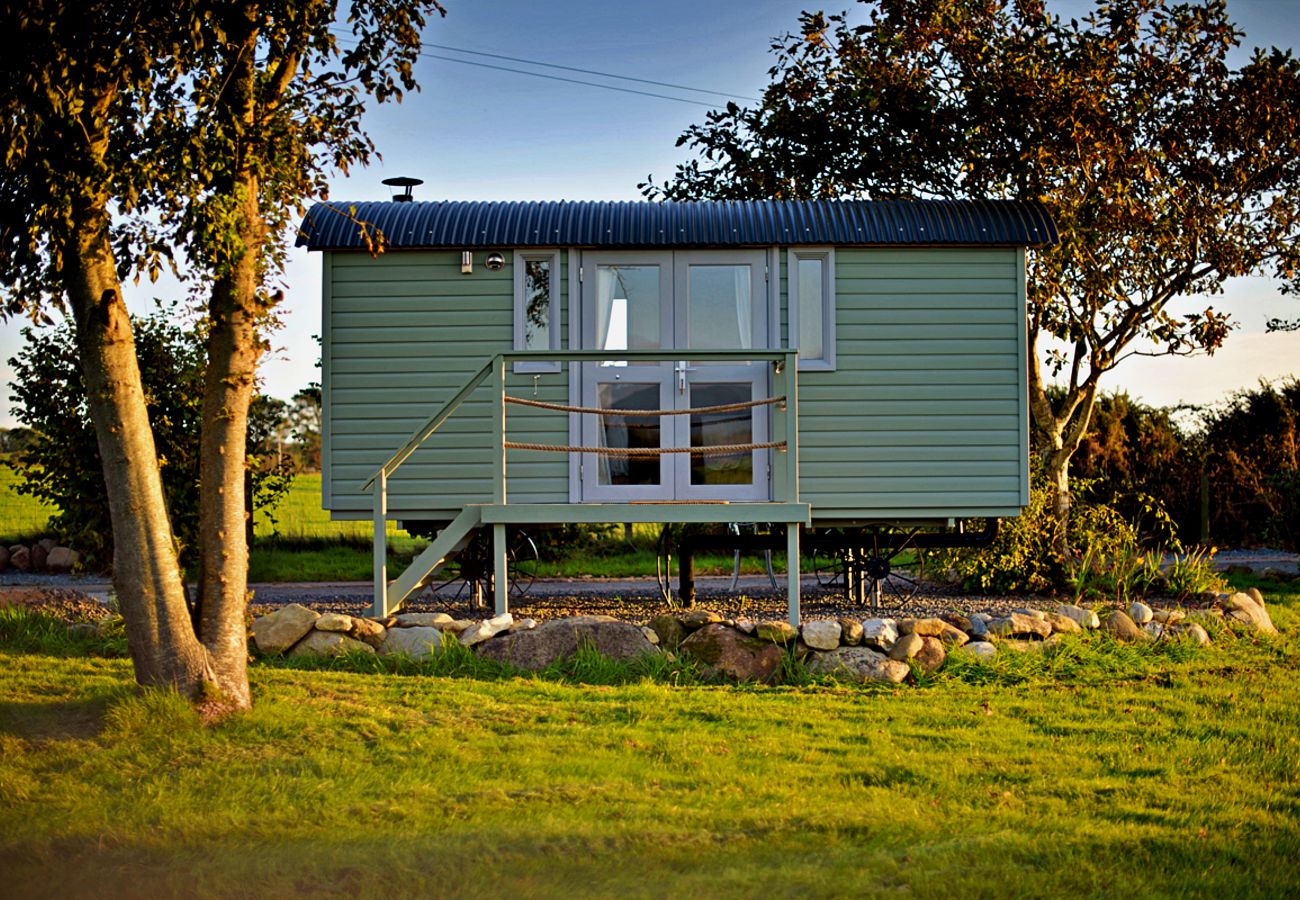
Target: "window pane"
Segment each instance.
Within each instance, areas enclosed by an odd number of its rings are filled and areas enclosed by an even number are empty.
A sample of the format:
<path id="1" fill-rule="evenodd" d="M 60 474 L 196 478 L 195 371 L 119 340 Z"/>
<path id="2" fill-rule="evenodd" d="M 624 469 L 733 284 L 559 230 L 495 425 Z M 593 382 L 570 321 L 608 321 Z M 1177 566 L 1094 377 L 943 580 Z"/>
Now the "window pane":
<path id="1" fill-rule="evenodd" d="M 689 313 L 689 347 L 697 349 L 748 349 L 752 347 L 753 324 L 751 298 L 751 273 L 749 265 L 691 265 L 689 269 L 688 297 Z"/>
<path id="2" fill-rule="evenodd" d="M 600 416 L 600 446 L 612 448 L 657 448 L 661 447 L 660 418 L 651 416 L 612 416 Z M 602 456 L 598 458 L 600 485 L 660 485 L 661 456 L 636 457 Z M 660 388 L 659 384 L 615 383 L 603 383 L 598 386 L 598 405 L 604 409 L 643 410 L 660 408 Z"/>
<path id="3" fill-rule="evenodd" d="M 657 350 L 662 348 L 660 322 L 661 305 L 659 265 L 624 265 L 620 266 L 599 266 L 596 305 L 596 349 L 610 349 Z M 626 361 L 608 361 L 601 365 L 626 365 Z"/>
<path id="4" fill-rule="evenodd" d="M 525 309 L 524 324 L 524 345 L 522 349 L 529 350 L 539 350 L 550 349 L 551 287 L 551 259 L 531 259 L 525 261 L 524 296 Z"/>
<path id="5" fill-rule="evenodd" d="M 798 313 L 799 327 L 798 344 L 799 356 L 806 359 L 821 359 L 825 357 L 824 334 L 824 260 L 820 258 L 798 259 Z"/>
<path id="6" fill-rule="evenodd" d="M 753 408 L 726 412 L 694 413 L 690 416 L 690 432 L 691 448 L 743 444 L 753 441 Z M 692 485 L 727 484 L 751 485 L 754 479 L 752 450 L 723 455 L 691 455 L 690 477 Z M 694 386 L 689 397 L 694 407 L 721 406 L 747 402 L 752 399 L 752 386 L 748 383 L 738 384 L 717 383 Z"/>

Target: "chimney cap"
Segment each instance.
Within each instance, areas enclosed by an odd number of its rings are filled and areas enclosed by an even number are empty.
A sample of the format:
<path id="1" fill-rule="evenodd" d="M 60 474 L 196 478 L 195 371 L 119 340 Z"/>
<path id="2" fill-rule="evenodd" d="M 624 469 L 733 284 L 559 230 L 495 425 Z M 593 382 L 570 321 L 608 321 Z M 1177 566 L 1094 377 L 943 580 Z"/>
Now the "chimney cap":
<path id="1" fill-rule="evenodd" d="M 393 200 L 397 202 L 409 202 L 413 200 L 412 188 L 424 183 L 422 179 L 405 176 L 398 176 L 385 179 L 382 182 L 385 186 L 403 188 L 403 192 L 394 196 Z"/>

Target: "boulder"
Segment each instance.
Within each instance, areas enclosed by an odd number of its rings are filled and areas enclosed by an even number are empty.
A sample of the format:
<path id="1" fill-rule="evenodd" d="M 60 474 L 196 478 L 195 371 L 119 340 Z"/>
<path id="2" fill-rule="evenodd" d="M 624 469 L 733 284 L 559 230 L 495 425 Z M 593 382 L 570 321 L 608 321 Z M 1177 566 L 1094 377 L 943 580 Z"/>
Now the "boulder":
<path id="1" fill-rule="evenodd" d="M 842 617 L 837 620 L 841 628 L 840 642 L 846 646 L 856 646 L 861 644 L 863 637 L 864 630 L 861 622 L 854 619 Z"/>
<path id="2" fill-rule="evenodd" d="M 940 619 L 957 629 L 969 634 L 972 627 L 972 619 L 958 612 L 952 611 L 941 614 Z"/>
<path id="3" fill-rule="evenodd" d="M 57 542 L 52 538 L 47 537 L 39 540 L 33 548 L 37 546 L 41 547 L 47 555 L 57 546 Z"/>
<path id="4" fill-rule="evenodd" d="M 887 650 L 891 648 L 899 637 L 895 621 L 891 619 L 874 618 L 863 621 L 862 626 L 863 630 L 862 645 L 881 650 Z"/>
<path id="5" fill-rule="evenodd" d="M 939 638 L 925 635 L 922 639 L 922 647 L 913 658 L 923 672 L 929 674 L 938 670 L 946 660 L 947 654 L 943 643 Z"/>
<path id="6" fill-rule="evenodd" d="M 80 563 L 80 554 L 72 549 L 60 546 L 56 546 L 49 554 L 46 560 L 46 566 L 50 571 L 59 572 L 69 572 Z M 0 564 L 1 570 L 4 564 Z"/>
<path id="7" fill-rule="evenodd" d="M 1084 629 L 1095 629 L 1100 627 L 1100 619 L 1094 611 L 1070 604 L 1062 604 L 1056 609 L 1057 614 L 1070 618 L 1077 623 Z"/>
<path id="8" fill-rule="evenodd" d="M 308 635 L 295 645 L 288 655 L 294 657 L 313 655 L 333 657 L 349 652 L 361 652 L 374 655 L 376 649 L 366 643 L 349 637 L 344 633 L 312 630 Z"/>
<path id="9" fill-rule="evenodd" d="M 499 634 L 508 630 L 514 622 L 513 614 L 507 612 L 495 617 L 475 623 L 463 631 L 459 635 L 460 642 L 467 647 L 482 643 Z"/>
<path id="10" fill-rule="evenodd" d="M 1017 614 L 1034 618 L 1044 621 L 1046 620 L 1046 615 L 1044 611 L 1034 608 L 1022 607 L 1013 610 L 1013 614 Z"/>
<path id="11" fill-rule="evenodd" d="M 815 653 L 806 665 L 810 673 L 828 675 L 847 681 L 862 683 L 878 682 L 887 683 L 901 683 L 911 670 L 906 663 L 891 659 L 881 653 L 866 647 L 841 647 L 832 651 Z"/>
<path id="12" fill-rule="evenodd" d="M 1142 631 L 1154 639 L 1160 639 L 1164 634 L 1167 626 L 1161 623 L 1153 621 L 1150 621 L 1141 626 Z"/>
<path id="13" fill-rule="evenodd" d="M 756 628 L 756 623 L 748 619 L 740 619 L 735 622 L 734 627 L 742 633 L 748 635 L 752 635 Z"/>
<path id="14" fill-rule="evenodd" d="M 30 555 L 30 566 L 33 571 L 45 571 L 49 553 L 44 545 L 40 543 L 36 543 L 31 546 L 29 551 Z"/>
<path id="15" fill-rule="evenodd" d="M 1264 605 L 1264 597 L 1257 587 L 1247 587 L 1245 591 L 1256 603 L 1262 606 Z"/>
<path id="16" fill-rule="evenodd" d="M 1173 635 L 1190 641 L 1199 646 L 1209 646 L 1212 642 L 1208 632 L 1198 623 L 1181 623 L 1170 627 L 1170 631 Z"/>
<path id="17" fill-rule="evenodd" d="M 802 624 L 802 639 L 807 646 L 815 650 L 829 651 L 839 647 L 842 628 L 837 620 L 815 620 Z"/>
<path id="18" fill-rule="evenodd" d="M 945 627 L 952 627 L 939 618 L 906 618 L 898 621 L 897 628 L 899 635 L 913 633 L 923 636 L 932 636 L 937 637 L 942 634 Z"/>
<path id="19" fill-rule="evenodd" d="M 721 623 L 724 619 L 721 615 L 711 610 L 699 609 L 691 609 L 681 614 L 679 622 L 688 630 L 695 630 L 709 624 Z"/>
<path id="20" fill-rule="evenodd" d="M 648 625 L 658 636 L 658 644 L 663 647 L 675 650 L 685 638 L 687 634 L 686 628 L 676 617 L 668 615 L 655 616 Z"/>
<path id="21" fill-rule="evenodd" d="M 710 624 L 695 632 L 682 643 L 680 652 L 699 661 L 704 667 L 703 672 L 706 677 L 723 677 L 737 681 L 774 682 L 779 672 L 783 655 L 780 647 L 768 640 L 743 635 L 738 631 L 720 624 Z"/>
<path id="22" fill-rule="evenodd" d="M 9 548 L 9 564 L 14 568 L 21 572 L 26 572 L 31 570 L 32 566 L 32 560 L 30 552 L 26 546 L 20 545 L 14 545 Z"/>
<path id="23" fill-rule="evenodd" d="M 1052 627 L 1053 633 L 1080 633 L 1082 630 L 1082 625 L 1074 619 L 1068 616 L 1059 613 L 1047 612 L 1047 621 Z"/>
<path id="24" fill-rule="evenodd" d="M 967 643 L 970 639 L 968 634 L 964 631 L 945 622 L 944 626 L 937 638 L 943 643 L 955 646 L 961 646 Z"/>
<path id="25" fill-rule="evenodd" d="M 1136 624 L 1141 625 L 1145 625 L 1153 620 L 1153 610 L 1146 604 L 1139 601 L 1133 601 L 1128 608 L 1128 616 Z"/>
<path id="26" fill-rule="evenodd" d="M 1120 610 L 1113 610 L 1102 622 L 1102 629 L 1121 642 L 1132 642 L 1141 640 L 1147 637 L 1126 613 Z"/>
<path id="27" fill-rule="evenodd" d="M 647 626 L 640 626 L 642 632 L 650 643 L 657 646 L 660 642 L 660 637 L 653 629 Z M 524 621 L 534 621 L 530 619 Z M 535 627 L 535 624 L 531 627 Z"/>
<path id="28" fill-rule="evenodd" d="M 798 629 L 788 622 L 779 620 L 759 622 L 755 628 L 755 636 L 760 639 L 783 645 L 797 638 L 799 633 Z"/>
<path id="29" fill-rule="evenodd" d="M 412 627 L 388 629 L 385 639 L 378 649 L 381 656 L 389 656 L 403 654 L 415 660 L 423 659 L 441 647 L 444 637 L 441 630 L 431 626 L 410 626 Z"/>
<path id="30" fill-rule="evenodd" d="M 252 627 L 255 644 L 261 653 L 268 654 L 285 652 L 300 641 L 313 627 L 319 617 L 318 613 L 299 604 L 290 604 L 254 621 Z"/>
<path id="31" fill-rule="evenodd" d="M 1027 637 L 1034 636 L 1045 638 L 1051 634 L 1052 627 L 1046 620 L 1045 614 L 1041 614 L 1042 618 L 1022 612 L 1013 612 L 1004 617 L 995 618 L 989 621 L 987 629 L 989 635 L 1001 637 Z"/>
<path id="32" fill-rule="evenodd" d="M 996 656 L 997 650 L 997 645 L 986 641 L 977 641 L 966 644 L 961 650 L 968 652 L 976 657 L 981 661 L 986 662 L 991 660 Z"/>
<path id="33" fill-rule="evenodd" d="M 507 630 L 508 633 L 531 629 L 537 627 L 537 621 L 532 618 L 523 618 L 525 619 L 516 620 Z"/>
<path id="34" fill-rule="evenodd" d="M 436 613 L 405 613 L 395 616 L 395 627 L 440 627 L 450 624 L 453 620 L 451 616 L 445 613 L 440 612 Z"/>
<path id="35" fill-rule="evenodd" d="M 1238 592 L 1230 596 L 1226 602 L 1225 607 L 1227 617 L 1235 622 L 1246 625 L 1249 629 L 1263 633 L 1276 634 L 1277 632 L 1266 609 L 1262 603 L 1258 603 L 1247 593 Z"/>
<path id="36" fill-rule="evenodd" d="M 377 648 L 381 646 L 385 641 L 387 630 L 383 625 L 378 622 L 360 617 L 353 617 L 350 635 Z"/>
<path id="37" fill-rule="evenodd" d="M 1186 612 L 1180 609 L 1162 608 L 1153 610 L 1153 620 L 1157 622 L 1169 625 L 1176 624 L 1186 618 Z"/>
<path id="38" fill-rule="evenodd" d="M 616 661 L 629 662 L 647 654 L 658 652 L 641 631 L 641 627 L 606 616 L 579 616 L 541 622 L 536 628 L 502 635 L 480 644 L 477 649 L 480 656 L 530 671 L 543 669 L 555 662 L 573 655 L 581 644 L 589 644 L 602 654 Z"/>
<path id="39" fill-rule="evenodd" d="M 319 631 L 350 633 L 353 628 L 353 620 L 351 616 L 332 612 L 327 612 L 320 615 L 314 624 L 315 629 Z"/>
<path id="40" fill-rule="evenodd" d="M 984 642 L 988 635 L 988 623 L 992 618 L 984 614 L 977 614 L 969 619 L 970 627 L 968 631 L 969 636 L 976 641 Z"/>
<path id="41" fill-rule="evenodd" d="M 440 623 L 434 623 L 432 627 L 436 627 L 448 634 L 459 635 L 478 623 L 474 620 L 468 619 L 453 619 Z"/>
<path id="42" fill-rule="evenodd" d="M 904 661 L 916 656 L 924 646 L 924 637 L 914 633 L 908 633 L 900 636 L 890 649 L 889 656 L 892 660 Z"/>

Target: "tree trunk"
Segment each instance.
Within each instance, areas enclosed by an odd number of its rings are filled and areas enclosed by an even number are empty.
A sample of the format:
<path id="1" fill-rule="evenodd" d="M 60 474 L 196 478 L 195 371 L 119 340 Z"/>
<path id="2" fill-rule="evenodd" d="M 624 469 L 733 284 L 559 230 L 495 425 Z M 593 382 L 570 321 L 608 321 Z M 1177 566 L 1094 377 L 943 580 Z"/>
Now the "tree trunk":
<path id="1" fill-rule="evenodd" d="M 73 233 L 64 241 L 62 265 L 64 288 L 73 312 L 80 356 L 105 479 L 114 540 L 113 583 L 123 616 L 137 681 L 142 685 L 174 688 L 192 700 L 205 696 L 213 678 L 207 652 L 197 639 L 188 616 L 183 578 L 168 515 L 129 318 L 121 293 L 110 243 L 106 210 L 92 201 L 74 213 Z"/>

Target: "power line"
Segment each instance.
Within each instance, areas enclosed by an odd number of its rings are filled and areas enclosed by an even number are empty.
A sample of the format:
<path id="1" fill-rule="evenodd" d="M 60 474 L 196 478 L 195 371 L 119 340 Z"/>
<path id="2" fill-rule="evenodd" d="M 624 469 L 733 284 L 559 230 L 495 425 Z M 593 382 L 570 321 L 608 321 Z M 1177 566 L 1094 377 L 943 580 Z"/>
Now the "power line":
<path id="1" fill-rule="evenodd" d="M 585 86 L 713 108 L 718 104 L 653 92 L 639 90 L 526 70 L 440 55 L 421 50 L 419 55 L 428 58 Z M 491 53 L 467 50 L 439 44 L 425 44 L 425 46 L 456 52 L 593 75 L 600 77 L 629 81 L 657 86 L 759 102 L 758 98 L 724 92 L 638 78 Z M 340 35 L 340 39 L 353 43 L 357 42 L 354 37 Z M 333 28 L 337 33 L 343 29 Z"/>
<path id="2" fill-rule="evenodd" d="M 700 88 L 598 71 L 487 52 L 468 50 L 451 46 L 429 43 L 424 45 L 432 48 L 538 66 L 614 79 L 636 82 L 656 86 L 709 94 L 756 102 L 760 102 L 759 98 L 750 97 L 733 93 Z"/>

